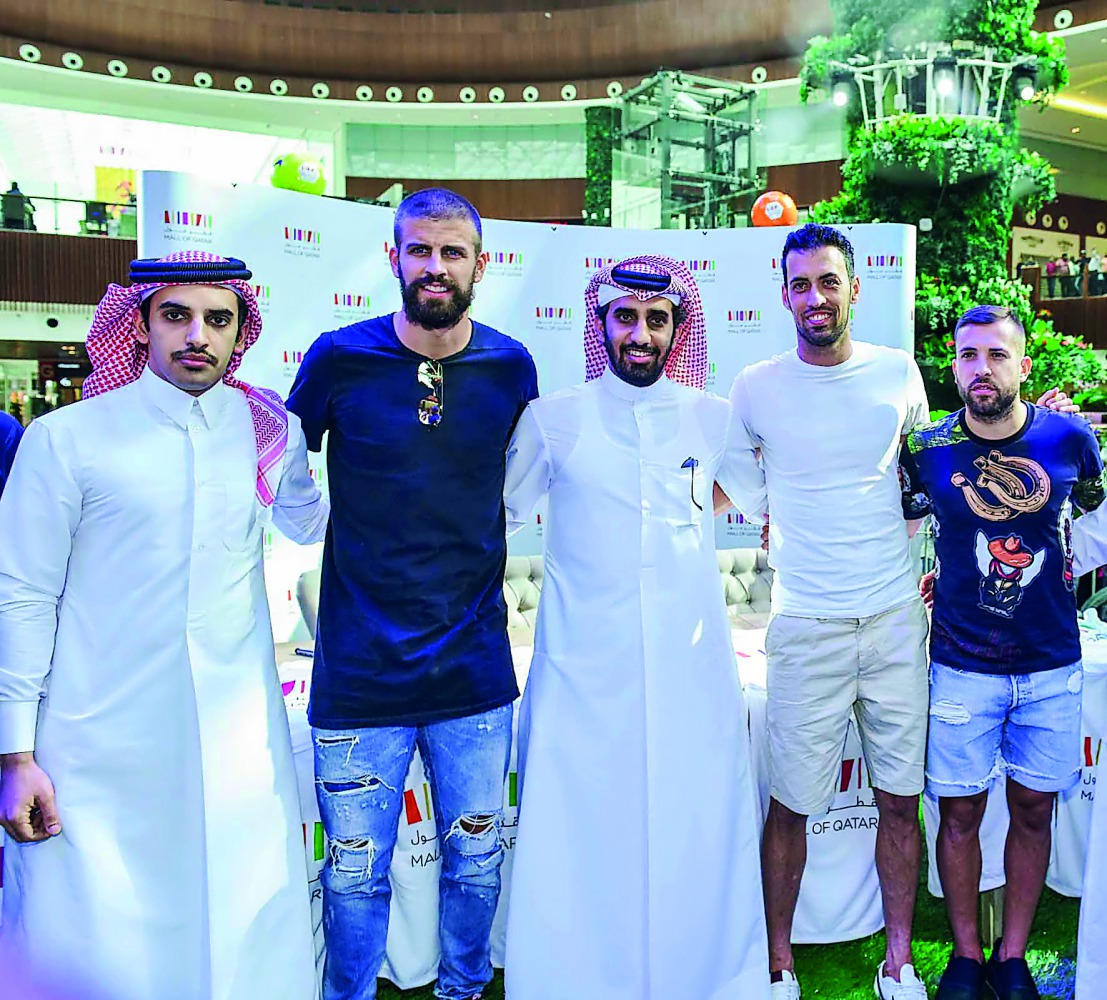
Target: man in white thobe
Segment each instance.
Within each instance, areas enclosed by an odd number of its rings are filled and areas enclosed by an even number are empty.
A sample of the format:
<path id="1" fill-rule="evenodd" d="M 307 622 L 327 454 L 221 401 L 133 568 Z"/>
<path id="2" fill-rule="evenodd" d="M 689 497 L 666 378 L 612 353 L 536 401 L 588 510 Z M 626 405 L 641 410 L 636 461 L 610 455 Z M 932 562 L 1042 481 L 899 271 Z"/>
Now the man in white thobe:
<path id="1" fill-rule="evenodd" d="M 243 262 L 194 251 L 132 265 L 132 287 L 112 285 L 98 309 L 87 343 L 94 370 L 84 387 L 85 400 L 37 419 L 27 431 L 0 506 L 0 822 L 10 837 L 5 854 L 2 939 L 49 989 L 89 1000 L 310 1000 L 314 993 L 314 956 L 295 775 L 276 665 L 262 569 L 262 531 L 269 520 L 298 542 L 322 540 L 329 511 L 308 473 L 304 436 L 275 393 L 238 382 L 231 375 L 261 331 L 261 316 Z"/>
<path id="2" fill-rule="evenodd" d="M 533 658 L 519 721 L 520 813 L 507 930 L 506 987 L 510 1000 L 562 1000 L 573 996 L 621 1000 L 764 1000 L 770 996 L 764 922 L 759 900 L 758 826 L 750 768 L 746 712 L 735 663 L 715 552 L 711 495 L 715 478 L 742 507 L 756 510 L 762 498 L 728 475 L 726 440 L 729 404 L 702 391 L 707 367 L 702 311 L 693 277 L 679 261 L 639 256 L 597 273 L 586 292 L 587 383 L 531 401 L 508 449 L 505 500 L 511 524 L 524 523 L 540 497 L 549 497 L 544 583 Z"/>

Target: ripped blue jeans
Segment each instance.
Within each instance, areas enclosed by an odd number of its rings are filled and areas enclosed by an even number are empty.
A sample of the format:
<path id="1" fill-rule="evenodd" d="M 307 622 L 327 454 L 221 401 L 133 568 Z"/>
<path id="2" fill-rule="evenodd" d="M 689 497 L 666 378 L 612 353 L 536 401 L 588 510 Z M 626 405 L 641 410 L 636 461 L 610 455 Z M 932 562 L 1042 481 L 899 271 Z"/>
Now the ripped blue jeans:
<path id="1" fill-rule="evenodd" d="M 317 801 L 330 848 L 322 874 L 324 931 L 327 948 L 323 988 L 323 1000 L 375 1000 L 377 975 L 385 954 L 391 892 L 389 873 L 401 813 L 406 773 L 418 746 L 432 794 L 441 858 L 439 897 L 440 966 L 435 996 L 444 1000 L 478 997 L 492 977 L 489 938 L 500 889 L 500 869 L 504 853 L 501 838 L 503 791 L 509 758 L 513 706 L 507 705 L 487 712 L 419 727 L 377 727 L 345 730 L 313 729 Z"/>
<path id="2" fill-rule="evenodd" d="M 930 670 L 929 730 L 926 771 L 928 791 L 937 798 L 970 796 L 988 789 L 994 779 L 1003 772 L 1028 789 L 1044 793 L 1065 791 L 1079 780 L 1081 764 L 1082 663 L 1027 674 L 1003 675 L 968 672 L 932 662 Z"/>

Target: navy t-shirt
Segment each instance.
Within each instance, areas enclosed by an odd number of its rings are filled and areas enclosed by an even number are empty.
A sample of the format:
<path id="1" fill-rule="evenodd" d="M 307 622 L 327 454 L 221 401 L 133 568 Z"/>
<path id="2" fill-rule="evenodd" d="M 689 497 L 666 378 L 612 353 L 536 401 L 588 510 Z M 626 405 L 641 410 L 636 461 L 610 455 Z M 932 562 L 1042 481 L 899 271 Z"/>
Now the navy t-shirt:
<path id="1" fill-rule="evenodd" d="M 503 494 L 506 450 L 518 416 L 538 391 L 535 365 L 525 346 L 475 321 L 469 345 L 442 361 L 441 421 L 433 426 L 419 421 L 420 404 L 432 391 L 417 375 L 424 358 L 400 343 L 390 314 L 320 335 L 304 357 L 287 404 L 301 418 L 309 449 L 320 451 L 323 434 L 328 431 L 327 464 L 332 510 L 324 551 L 309 717 L 312 726 L 337 729 L 393 725 L 412 726 L 479 713 L 510 703 L 518 695 L 506 632 L 506 608 L 502 593 L 506 546 Z"/>
<path id="2" fill-rule="evenodd" d="M 0 410 L 0 494 L 2 494 L 15 459 L 16 452 L 23 433 L 23 427 L 16 419 L 4 411 Z"/>
<path id="3" fill-rule="evenodd" d="M 932 515 L 937 561 L 931 647 L 932 661 L 967 671 L 997 674 L 1024 674 L 1068 665 L 1081 660 L 1072 565 L 1072 504 L 1085 511 L 1096 508 L 1104 498 L 1103 466 L 1094 434 L 1083 420 L 1027 404 L 1027 421 L 1017 434 L 1002 440 L 980 439 L 967 428 L 962 410 L 910 432 L 901 451 L 901 477 L 905 518 Z"/>

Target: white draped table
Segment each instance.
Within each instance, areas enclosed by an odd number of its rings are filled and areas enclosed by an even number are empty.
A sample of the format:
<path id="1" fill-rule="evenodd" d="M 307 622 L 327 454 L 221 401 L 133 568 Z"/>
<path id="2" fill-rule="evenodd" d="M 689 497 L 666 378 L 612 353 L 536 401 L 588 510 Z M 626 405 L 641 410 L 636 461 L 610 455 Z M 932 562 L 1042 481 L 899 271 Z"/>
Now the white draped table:
<path id="1" fill-rule="evenodd" d="M 830 943 L 868 936 L 884 927 L 875 864 L 876 808 L 855 725 L 851 720 L 844 748 L 837 792 L 829 812 L 808 820 L 808 863 L 801 886 L 793 936 L 796 943 Z M 403 813 L 390 874 L 393 890 L 386 958 L 380 974 L 405 989 L 425 984 L 435 979 L 439 954 L 437 935 L 439 856 L 430 792 L 417 751 L 405 784 Z M 1080 895 L 1100 745 L 1107 730 L 1107 629 L 1082 629 L 1086 674 L 1085 688 L 1084 767 L 1078 787 L 1059 799 L 1054 821 L 1054 852 L 1048 882 L 1060 893 Z M 311 660 L 299 656 L 280 665 L 299 780 L 319 971 L 324 954 L 319 876 L 326 846 L 314 796 L 312 745 L 306 716 Z M 766 736 L 766 670 L 763 630 L 734 630 L 734 646 L 748 710 L 753 762 L 762 817 L 768 805 L 769 789 Z M 505 789 L 503 890 L 492 933 L 493 964 L 503 965 L 507 898 L 517 823 L 516 757 L 513 745 Z M 981 886 L 985 891 L 1003 884 L 1002 856 L 1007 820 L 1004 796 L 991 794 L 983 828 L 984 864 Z M 1102 891 L 1085 899 L 1081 973 L 1099 960 L 1097 982 L 1107 982 L 1107 934 L 1101 929 L 1094 945 L 1089 925 L 1107 929 L 1107 902 Z M 1107 889 L 1107 807 L 1098 808 L 1088 878 Z M 925 796 L 924 808 L 931 859 L 937 827 L 937 803 Z M 525 685 L 532 648 L 512 648 L 520 689 Z M 940 896 L 940 886 L 931 860 L 930 889 Z M 760 889 L 750 896 L 750 905 L 760 905 Z M 1086 985 L 1079 1000 L 1095 1000 Z"/>

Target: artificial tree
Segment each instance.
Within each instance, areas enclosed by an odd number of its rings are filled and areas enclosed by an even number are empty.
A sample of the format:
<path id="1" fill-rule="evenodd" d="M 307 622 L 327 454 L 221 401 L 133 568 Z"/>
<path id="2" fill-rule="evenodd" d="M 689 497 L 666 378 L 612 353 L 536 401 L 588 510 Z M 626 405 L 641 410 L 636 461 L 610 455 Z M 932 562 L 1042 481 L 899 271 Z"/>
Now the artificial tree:
<path id="1" fill-rule="evenodd" d="M 1027 390 L 1032 394 L 1055 383 L 1077 388 L 1103 379 L 1103 367 L 1083 342 L 1056 332 L 1047 316 L 1033 316 L 1029 287 L 1008 276 L 1007 253 L 1014 208 L 1038 209 L 1057 194 L 1049 164 L 1043 157 L 1020 147 L 1017 111 L 1022 99 L 1011 86 L 1004 93 L 995 121 L 906 113 L 866 127 L 857 100 L 848 107 L 849 145 L 841 194 L 812 208 L 811 220 L 829 223 L 875 221 L 913 223 L 931 219 L 931 228 L 917 233 L 916 353 L 936 403 L 954 404 L 950 332 L 958 315 L 970 305 L 985 302 L 1014 307 L 1026 327 L 1036 364 Z M 805 101 L 830 86 L 834 66 L 860 65 L 893 55 L 919 52 L 938 43 L 988 48 L 999 61 L 1032 60 L 1036 69 L 1034 101 L 1043 103 L 1067 82 L 1063 43 L 1031 30 L 1038 0 L 919 0 L 911 5 L 891 4 L 883 0 L 830 0 L 836 34 L 811 38 L 801 74 L 801 96 Z"/>

